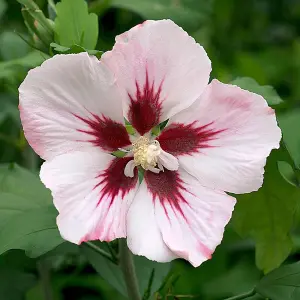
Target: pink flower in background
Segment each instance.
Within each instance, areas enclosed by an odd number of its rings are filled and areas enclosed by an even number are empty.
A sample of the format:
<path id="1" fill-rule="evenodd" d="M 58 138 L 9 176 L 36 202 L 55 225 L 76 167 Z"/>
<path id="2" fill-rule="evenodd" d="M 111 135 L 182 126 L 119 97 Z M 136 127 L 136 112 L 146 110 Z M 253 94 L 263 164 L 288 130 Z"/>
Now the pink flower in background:
<path id="1" fill-rule="evenodd" d="M 59 212 L 57 223 L 63 238 L 77 244 L 90 240 L 109 241 L 127 236 L 128 245 L 132 252 L 160 262 L 165 262 L 179 257 L 189 260 L 194 266 L 198 266 L 210 257 L 222 239 L 224 228 L 230 219 L 236 200 L 224 192 L 245 193 L 257 190 L 262 184 L 266 159 L 273 148 L 278 148 L 281 135 L 274 113 L 262 96 L 214 80 L 208 85 L 211 64 L 204 49 L 184 31 L 170 20 L 147 21 L 118 36 L 113 50 L 105 53 L 100 60 L 85 53 L 66 55 L 58 55 L 44 62 L 42 66 L 30 71 L 20 88 L 20 111 L 25 134 L 31 146 L 45 160 L 40 175 L 43 182 L 52 192 L 54 203 Z M 152 129 L 168 119 L 167 125 L 158 136 L 152 135 Z M 127 133 L 124 118 L 134 127 L 136 133 L 132 136 Z M 125 157 L 118 158 L 110 154 L 120 149 L 126 153 Z M 143 170 L 144 178 L 140 183 L 137 170 Z"/>

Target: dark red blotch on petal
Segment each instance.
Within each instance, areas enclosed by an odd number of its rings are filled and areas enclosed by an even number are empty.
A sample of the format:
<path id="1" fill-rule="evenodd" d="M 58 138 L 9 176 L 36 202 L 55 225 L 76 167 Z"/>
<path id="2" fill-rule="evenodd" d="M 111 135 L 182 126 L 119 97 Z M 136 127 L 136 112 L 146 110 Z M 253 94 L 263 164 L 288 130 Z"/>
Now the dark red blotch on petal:
<path id="1" fill-rule="evenodd" d="M 119 148 L 125 147 L 131 144 L 128 134 L 124 125 L 120 123 L 114 121 L 104 116 L 100 117 L 96 115 L 92 114 L 90 119 L 86 119 L 76 115 L 75 116 L 89 126 L 89 130 L 78 129 L 78 131 L 89 135 L 94 138 L 88 141 L 97 146 L 98 146 L 107 151 L 115 151 Z"/>
<path id="2" fill-rule="evenodd" d="M 105 199 L 109 198 L 110 204 L 111 206 L 117 196 L 121 196 L 122 199 L 136 186 L 138 178 L 137 172 L 137 168 L 135 168 L 135 175 L 133 178 L 125 176 L 124 171 L 126 165 L 129 161 L 133 159 L 132 157 L 126 157 L 122 158 L 115 158 L 111 163 L 107 169 L 100 174 L 97 178 L 99 178 L 99 183 L 94 187 L 96 188 L 102 186 L 100 198 L 98 204 L 105 198 Z"/>
<path id="3" fill-rule="evenodd" d="M 174 213 L 177 217 L 182 216 L 187 224 L 191 225 L 191 230 L 189 234 L 193 233 L 192 223 L 190 221 L 185 215 L 182 207 L 185 206 L 185 207 L 190 206 L 187 200 L 183 197 L 183 192 L 193 194 L 185 188 L 183 180 L 180 177 L 178 171 L 170 171 L 165 169 L 164 171 L 157 174 L 149 171 L 145 172 L 145 179 L 149 191 L 152 195 L 153 201 L 158 200 L 163 207 L 166 215 L 172 223 L 169 217 L 168 212 L 166 205 L 170 205 Z M 197 247 L 201 253 L 203 253 L 209 260 L 213 251 L 210 249 L 195 235 L 198 241 Z M 182 252 L 179 254 L 189 260 L 188 252 Z"/>
<path id="4" fill-rule="evenodd" d="M 157 139 L 159 142 L 163 150 L 175 156 L 180 155 L 187 155 L 201 150 L 201 148 L 206 148 L 211 147 L 209 142 L 217 138 L 218 134 L 225 130 L 215 130 L 211 128 L 213 122 L 203 126 L 197 126 L 196 121 L 187 125 L 180 123 L 174 123 L 165 129 Z"/>
<path id="5" fill-rule="evenodd" d="M 145 172 L 144 178 L 146 182 L 148 189 L 153 197 L 153 201 L 158 199 L 165 210 L 166 215 L 168 215 L 165 205 L 170 204 L 173 210 L 179 212 L 185 219 L 184 213 L 180 205 L 182 203 L 188 204 L 182 194 L 183 191 L 187 191 L 183 184 L 183 182 L 179 175 L 177 171 L 170 171 L 166 169 L 164 171 L 157 174 L 150 171 Z"/>
<path id="6" fill-rule="evenodd" d="M 160 123 L 160 119 L 162 107 L 160 98 L 162 82 L 156 91 L 154 85 L 154 81 L 150 84 L 149 79 L 148 73 L 146 70 L 146 78 L 144 86 L 143 85 L 142 89 L 136 81 L 136 92 L 134 96 L 129 94 L 130 102 L 128 114 L 128 120 L 137 131 L 142 135 L 143 135 Z"/>

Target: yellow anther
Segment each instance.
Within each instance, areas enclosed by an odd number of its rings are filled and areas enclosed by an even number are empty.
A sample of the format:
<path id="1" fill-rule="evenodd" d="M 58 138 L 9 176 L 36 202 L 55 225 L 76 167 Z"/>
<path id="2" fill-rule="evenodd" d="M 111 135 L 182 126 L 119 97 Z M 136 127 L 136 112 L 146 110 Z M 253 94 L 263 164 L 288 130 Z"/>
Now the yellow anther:
<path id="1" fill-rule="evenodd" d="M 159 144 L 157 141 L 150 141 L 147 137 L 141 136 L 132 144 L 133 148 L 132 150 L 134 155 L 134 161 L 137 167 L 139 165 L 146 170 L 153 168 L 157 165 L 158 160 L 158 156 L 161 152 Z"/>

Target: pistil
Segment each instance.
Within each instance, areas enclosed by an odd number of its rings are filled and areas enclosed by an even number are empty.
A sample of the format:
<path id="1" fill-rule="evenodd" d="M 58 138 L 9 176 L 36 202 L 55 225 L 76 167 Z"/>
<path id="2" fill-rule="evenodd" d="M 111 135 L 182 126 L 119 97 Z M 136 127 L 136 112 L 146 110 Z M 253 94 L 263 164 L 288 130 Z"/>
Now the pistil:
<path id="1" fill-rule="evenodd" d="M 136 166 L 140 166 L 144 169 L 153 171 L 157 165 L 158 163 L 158 157 L 161 153 L 161 149 L 159 143 L 156 141 L 150 141 L 149 138 L 145 137 L 146 136 L 141 136 L 131 145 L 133 146 L 132 150 L 134 157 L 134 161 Z M 159 169 L 156 170 L 159 172 Z"/>

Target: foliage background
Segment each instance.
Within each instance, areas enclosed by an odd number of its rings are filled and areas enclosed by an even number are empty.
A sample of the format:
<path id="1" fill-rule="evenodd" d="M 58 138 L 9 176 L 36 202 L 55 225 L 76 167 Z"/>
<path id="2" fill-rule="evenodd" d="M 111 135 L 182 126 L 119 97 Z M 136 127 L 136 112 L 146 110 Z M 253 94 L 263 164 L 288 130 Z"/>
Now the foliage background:
<path id="1" fill-rule="evenodd" d="M 231 82 L 238 77 L 250 77 L 255 80 L 240 78 L 235 83 L 251 90 L 264 94 L 269 103 L 276 109 L 284 140 L 281 149 L 272 153 L 267 165 L 264 186 L 258 192 L 238 197 L 239 201 L 232 220 L 226 230 L 224 240 L 210 261 L 195 269 L 185 262 L 179 260 L 169 264 L 156 264 L 137 258 L 138 274 L 143 292 L 147 289 L 149 277 L 154 270 L 153 292 L 161 288 L 155 298 L 160 299 L 197 299 L 218 300 L 251 290 L 263 276 L 283 263 L 295 263 L 300 257 L 300 216 L 298 212 L 300 168 L 300 2 L 296 0 L 96 0 L 88 2 L 89 11 L 95 13 L 99 28 L 99 35 L 89 36 L 90 40 L 78 41 L 85 49 L 110 50 L 116 35 L 147 19 L 171 18 L 181 26 L 201 44 L 206 48 L 213 65 L 212 76 L 224 82 Z M 52 40 L 43 43 L 29 32 L 24 24 L 20 2 L 16 0 L 0 0 L 0 250 L 0 300 L 64 300 L 125 299 L 124 281 L 113 265 L 98 257 L 93 249 L 87 245 L 78 247 L 62 241 L 55 226 L 56 210 L 52 207 L 50 194 L 39 181 L 37 174 L 41 162 L 26 143 L 20 124 L 18 109 L 18 87 L 30 68 L 37 66 L 48 57 L 44 52 L 49 54 L 63 51 L 49 45 Z M 36 0 L 38 6 L 50 20 L 55 18 L 54 1 Z M 299 299 L 299 277 L 294 292 L 280 297 L 276 291 L 274 300 Z M 60 24 L 60 35 L 68 22 L 72 22 L 72 11 L 66 9 Z M 55 42 L 60 41 L 62 46 L 68 47 L 72 46 L 58 37 L 56 32 Z M 76 7 L 81 0 L 65 0 Z M 266 295 L 257 295 L 250 300 L 265 299 Z M 45 52 L 36 51 L 29 44 L 39 47 Z M 111 247 L 117 251 L 117 245 L 113 243 Z M 271 84 L 275 90 L 270 87 L 260 87 Z M 34 19 L 27 15 L 29 21 Z"/>

